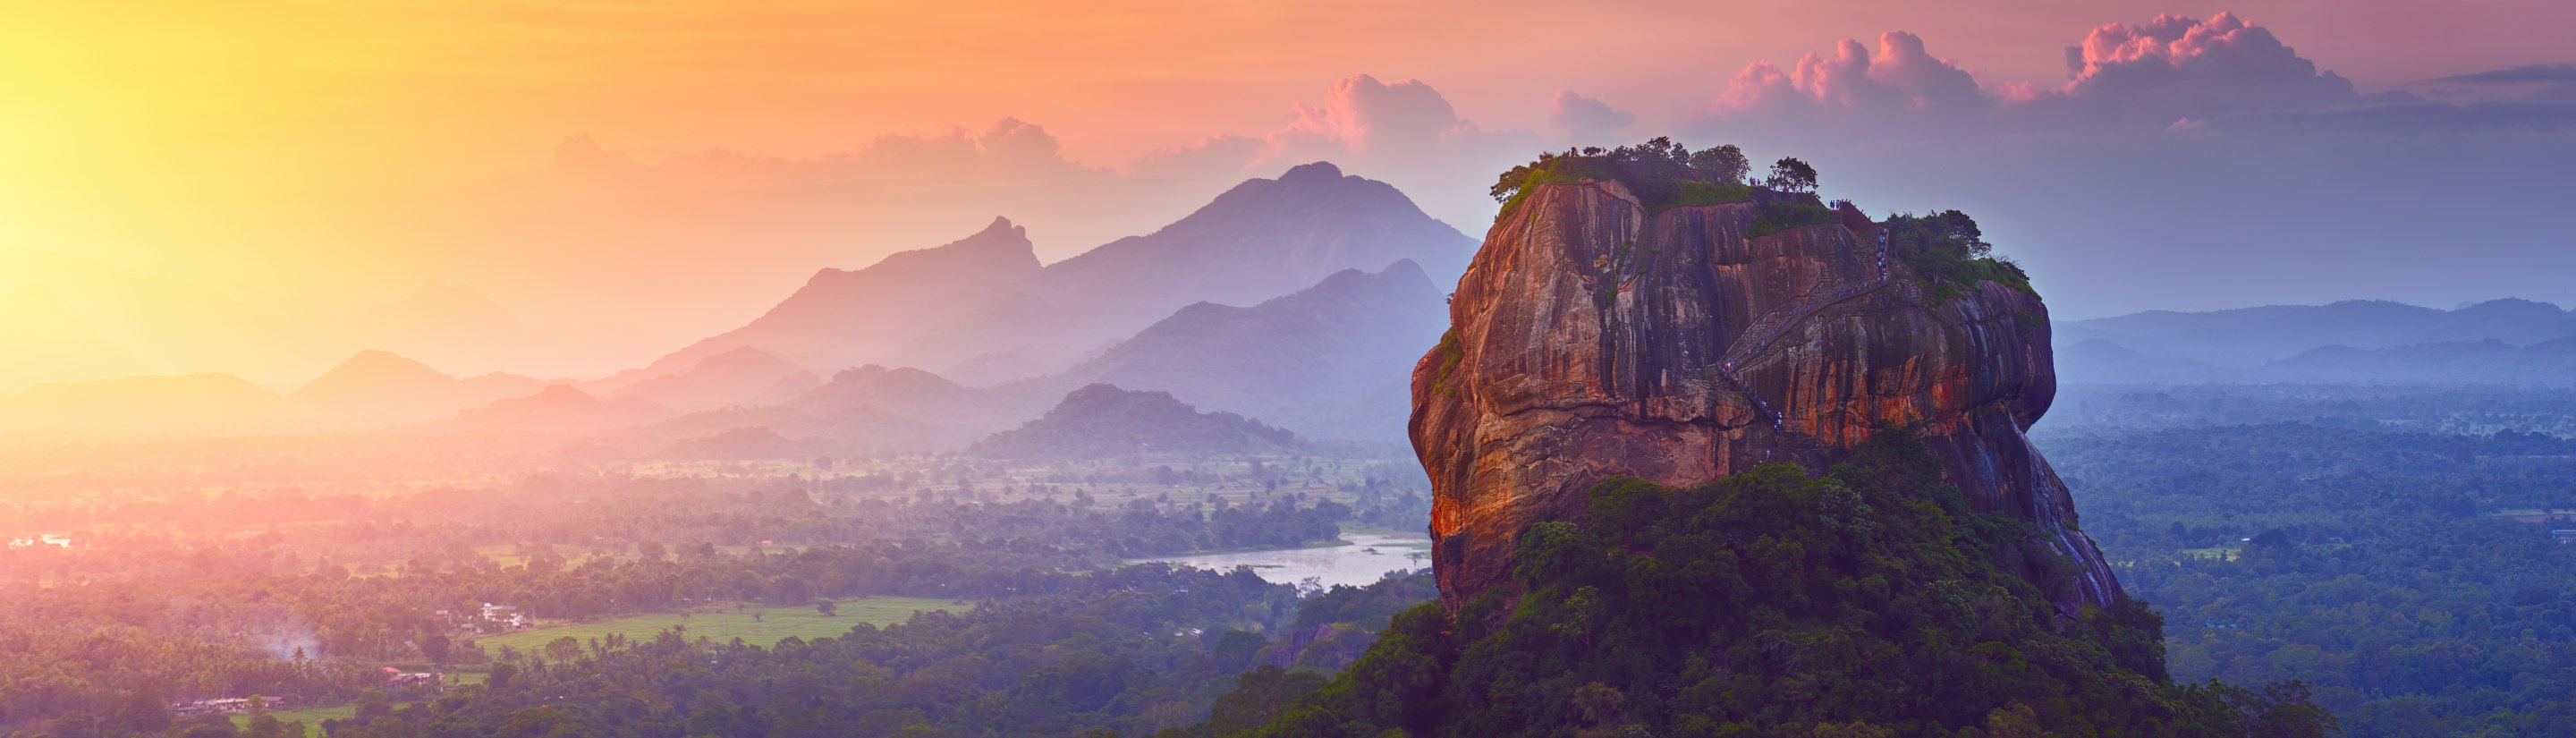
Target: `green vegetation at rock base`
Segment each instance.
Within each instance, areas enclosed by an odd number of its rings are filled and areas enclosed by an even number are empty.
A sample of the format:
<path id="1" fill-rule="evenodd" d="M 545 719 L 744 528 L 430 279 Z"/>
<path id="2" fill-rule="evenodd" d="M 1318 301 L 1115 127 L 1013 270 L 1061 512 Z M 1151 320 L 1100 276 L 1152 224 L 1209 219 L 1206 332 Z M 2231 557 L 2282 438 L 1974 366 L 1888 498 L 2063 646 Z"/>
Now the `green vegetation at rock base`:
<path id="1" fill-rule="evenodd" d="M 1818 478 L 1787 465 L 1768 465 L 1700 487 L 1676 490 L 1625 478 L 1597 486 L 1583 523 L 1545 522 L 1526 532 L 1515 555 L 1517 604 L 1491 593 L 1451 616 L 1434 604 L 1401 613 L 1368 653 L 1329 683 L 1249 674 L 1237 686 L 1275 705 L 1267 716 L 1226 709 L 1198 734 L 1214 736 L 1975 736 L 2074 735 L 2319 736 L 2336 726 L 2295 681 L 2252 691 L 2224 685 L 2167 685 L 2158 617 L 2137 600 L 2063 620 L 2038 588 L 2007 572 L 2029 531 L 2011 518 L 1977 512 L 1941 476 L 1926 446 L 1892 430 L 1856 449 L 1853 460 Z M 1219 706 L 1249 707 L 1250 702 L 1221 697 Z"/>

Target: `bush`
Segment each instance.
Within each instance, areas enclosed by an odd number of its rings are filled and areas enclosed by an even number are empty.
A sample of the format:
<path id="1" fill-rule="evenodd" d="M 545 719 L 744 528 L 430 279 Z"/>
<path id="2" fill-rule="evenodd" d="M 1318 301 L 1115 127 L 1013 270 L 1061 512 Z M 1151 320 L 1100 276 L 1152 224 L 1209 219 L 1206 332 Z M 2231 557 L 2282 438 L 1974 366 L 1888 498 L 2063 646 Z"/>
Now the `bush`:
<path id="1" fill-rule="evenodd" d="M 1740 149 L 1730 144 L 1694 152 L 1668 138 L 1659 137 L 1641 144 L 1611 148 L 1571 149 L 1562 153 L 1544 153 L 1536 160 L 1502 173 L 1489 192 L 1502 206 L 1499 216 L 1510 213 L 1536 186 L 1546 183 L 1576 183 L 1585 179 L 1616 180 L 1626 186 L 1651 213 L 1678 207 L 1692 207 L 1755 200 L 1756 189 L 1742 183 L 1747 167 Z"/>
<path id="2" fill-rule="evenodd" d="M 1888 231 L 1890 256 L 1925 281 L 1931 289 L 1935 304 L 1970 293 L 1978 282 L 1995 282 L 2036 296 L 2026 274 L 2013 262 L 1992 256 L 1991 244 L 1983 240 L 1981 230 L 1970 216 L 1954 209 L 1920 216 L 1897 214 L 1882 224 Z"/>
<path id="3" fill-rule="evenodd" d="M 1755 210 L 1753 221 L 1748 236 L 1758 237 L 1798 227 L 1837 223 L 1838 219 L 1835 213 L 1810 197 L 1789 196 L 1765 199 Z"/>

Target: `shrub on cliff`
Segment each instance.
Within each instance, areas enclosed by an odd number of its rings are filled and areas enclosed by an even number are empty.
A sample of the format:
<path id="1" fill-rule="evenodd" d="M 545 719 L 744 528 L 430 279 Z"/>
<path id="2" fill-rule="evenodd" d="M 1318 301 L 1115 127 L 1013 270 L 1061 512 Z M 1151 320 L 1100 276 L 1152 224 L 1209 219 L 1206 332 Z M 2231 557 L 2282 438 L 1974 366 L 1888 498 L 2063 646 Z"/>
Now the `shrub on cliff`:
<path id="1" fill-rule="evenodd" d="M 1541 154 L 1537 160 L 1502 173 L 1488 192 L 1503 205 L 1501 212 L 1510 213 L 1527 194 L 1541 183 L 1576 183 L 1585 179 L 1618 180 L 1651 211 L 1754 200 L 1756 190 L 1742 181 L 1751 166 L 1739 147 L 1728 144 L 1695 152 L 1663 136 L 1640 144 L 1606 149 L 1596 147 Z"/>
<path id="2" fill-rule="evenodd" d="M 1983 240 L 1981 230 L 1972 217 L 1956 209 L 1921 215 L 1895 214 L 1882 224 L 1887 230 L 1890 256 L 1930 284 L 1937 302 L 1967 293 L 1979 281 L 1990 281 L 2036 295 L 2025 273 L 2015 263 L 1992 256 L 1991 244 Z"/>
<path id="3" fill-rule="evenodd" d="M 1294 702 L 1248 736 L 1896 736 L 2109 735 L 2320 736 L 2335 728 L 2295 682 L 2252 692 L 2222 685 L 2166 685 L 2157 615 L 2133 601 L 2062 623 L 2044 594 L 2005 567 L 2030 565 L 2027 523 L 1970 509 L 1921 442 L 1891 431 L 1857 448 L 1853 460 L 1818 478 L 1789 465 L 1770 465 L 1691 489 L 1671 489 L 1635 480 L 1612 480 L 1595 489 L 1583 523 L 1542 523 L 1524 534 L 1515 557 L 1516 604 L 1489 593 L 1453 618 L 1433 604 L 1406 611 L 1350 670 Z"/>
<path id="4" fill-rule="evenodd" d="M 1837 223 L 1838 219 L 1834 212 L 1811 198 L 1783 197 L 1764 199 L 1755 209 L 1747 236 L 1758 237 L 1798 227 Z"/>

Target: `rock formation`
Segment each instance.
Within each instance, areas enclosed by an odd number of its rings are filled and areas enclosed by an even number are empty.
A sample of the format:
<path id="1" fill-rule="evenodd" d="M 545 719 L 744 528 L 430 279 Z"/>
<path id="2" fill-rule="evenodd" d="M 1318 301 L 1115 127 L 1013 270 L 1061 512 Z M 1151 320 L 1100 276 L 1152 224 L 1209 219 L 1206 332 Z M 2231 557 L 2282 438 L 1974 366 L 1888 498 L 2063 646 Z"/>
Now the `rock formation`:
<path id="1" fill-rule="evenodd" d="M 1539 184 L 1495 224 L 1452 298 L 1452 331 L 1416 366 L 1411 438 L 1436 490 L 1431 528 L 1440 589 L 1453 609 L 1507 580 L 1516 537 L 1534 522 L 1575 519 L 1595 483 L 1622 474 L 1674 486 L 1695 485 L 1769 461 L 1793 462 L 1819 472 L 1860 441 L 1890 424 L 1909 427 L 1942 457 L 1946 476 L 1980 508 L 2032 522 L 2019 570 L 2067 613 L 2124 596 L 2092 542 L 2077 529 L 2068 491 L 2022 434 L 2048 408 L 2055 390 L 2046 308 L 2035 294 L 1986 281 L 1943 300 L 1902 265 L 1882 263 L 1878 227 L 1849 205 L 1840 207 L 1838 224 L 1806 225 L 1754 236 L 1756 202 L 1682 207 L 1651 213 L 1619 182 L 1586 180 L 1578 184 Z"/>

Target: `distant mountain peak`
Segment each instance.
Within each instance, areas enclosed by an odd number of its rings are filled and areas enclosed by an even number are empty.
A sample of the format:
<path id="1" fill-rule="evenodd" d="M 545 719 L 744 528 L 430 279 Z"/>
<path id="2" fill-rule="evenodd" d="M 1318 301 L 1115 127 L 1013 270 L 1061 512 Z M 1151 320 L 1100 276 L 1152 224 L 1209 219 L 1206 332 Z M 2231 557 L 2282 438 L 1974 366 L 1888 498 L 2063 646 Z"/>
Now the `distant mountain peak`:
<path id="1" fill-rule="evenodd" d="M 974 445 L 968 453 L 993 458 L 1102 458 L 1131 453 L 1239 453 L 1276 450 L 1295 446 L 1295 434 L 1231 412 L 1202 412 L 1168 392 L 1126 390 L 1107 383 L 1092 383 L 1067 393 L 1053 409 L 1013 430 L 999 432 Z"/>
<path id="2" fill-rule="evenodd" d="M 1337 181 L 1345 175 L 1335 164 L 1327 161 L 1318 161 L 1291 167 L 1276 180 L 1282 183 L 1324 181 Z"/>
<path id="3" fill-rule="evenodd" d="M 858 270 L 824 269 L 814 279 L 823 280 L 838 275 L 853 275 L 876 270 L 919 269 L 942 270 L 967 269 L 988 269 L 1005 272 L 992 276 L 1004 279 L 1015 279 L 1037 270 L 1040 264 L 1025 226 L 1015 224 L 1006 217 L 996 216 L 987 226 L 969 236 L 935 247 L 907 250 L 888 255 L 870 266 Z M 958 263 L 961 259 L 972 263 Z"/>
<path id="4" fill-rule="evenodd" d="M 388 351 L 373 349 L 366 349 L 355 353 L 335 367 L 332 371 L 368 371 L 391 370 L 440 372 L 419 361 Z"/>
<path id="5" fill-rule="evenodd" d="M 602 147 L 588 134 L 578 134 L 567 137 L 558 143 L 550 163 L 552 169 L 569 172 L 611 172 L 637 169 L 641 166 L 625 153 L 608 150 Z"/>
<path id="6" fill-rule="evenodd" d="M 380 395 L 413 395 L 454 382 L 455 378 L 421 362 L 387 351 L 370 349 L 359 351 L 294 391 L 293 396 L 309 400 L 326 398 L 342 402 L 372 401 Z"/>

